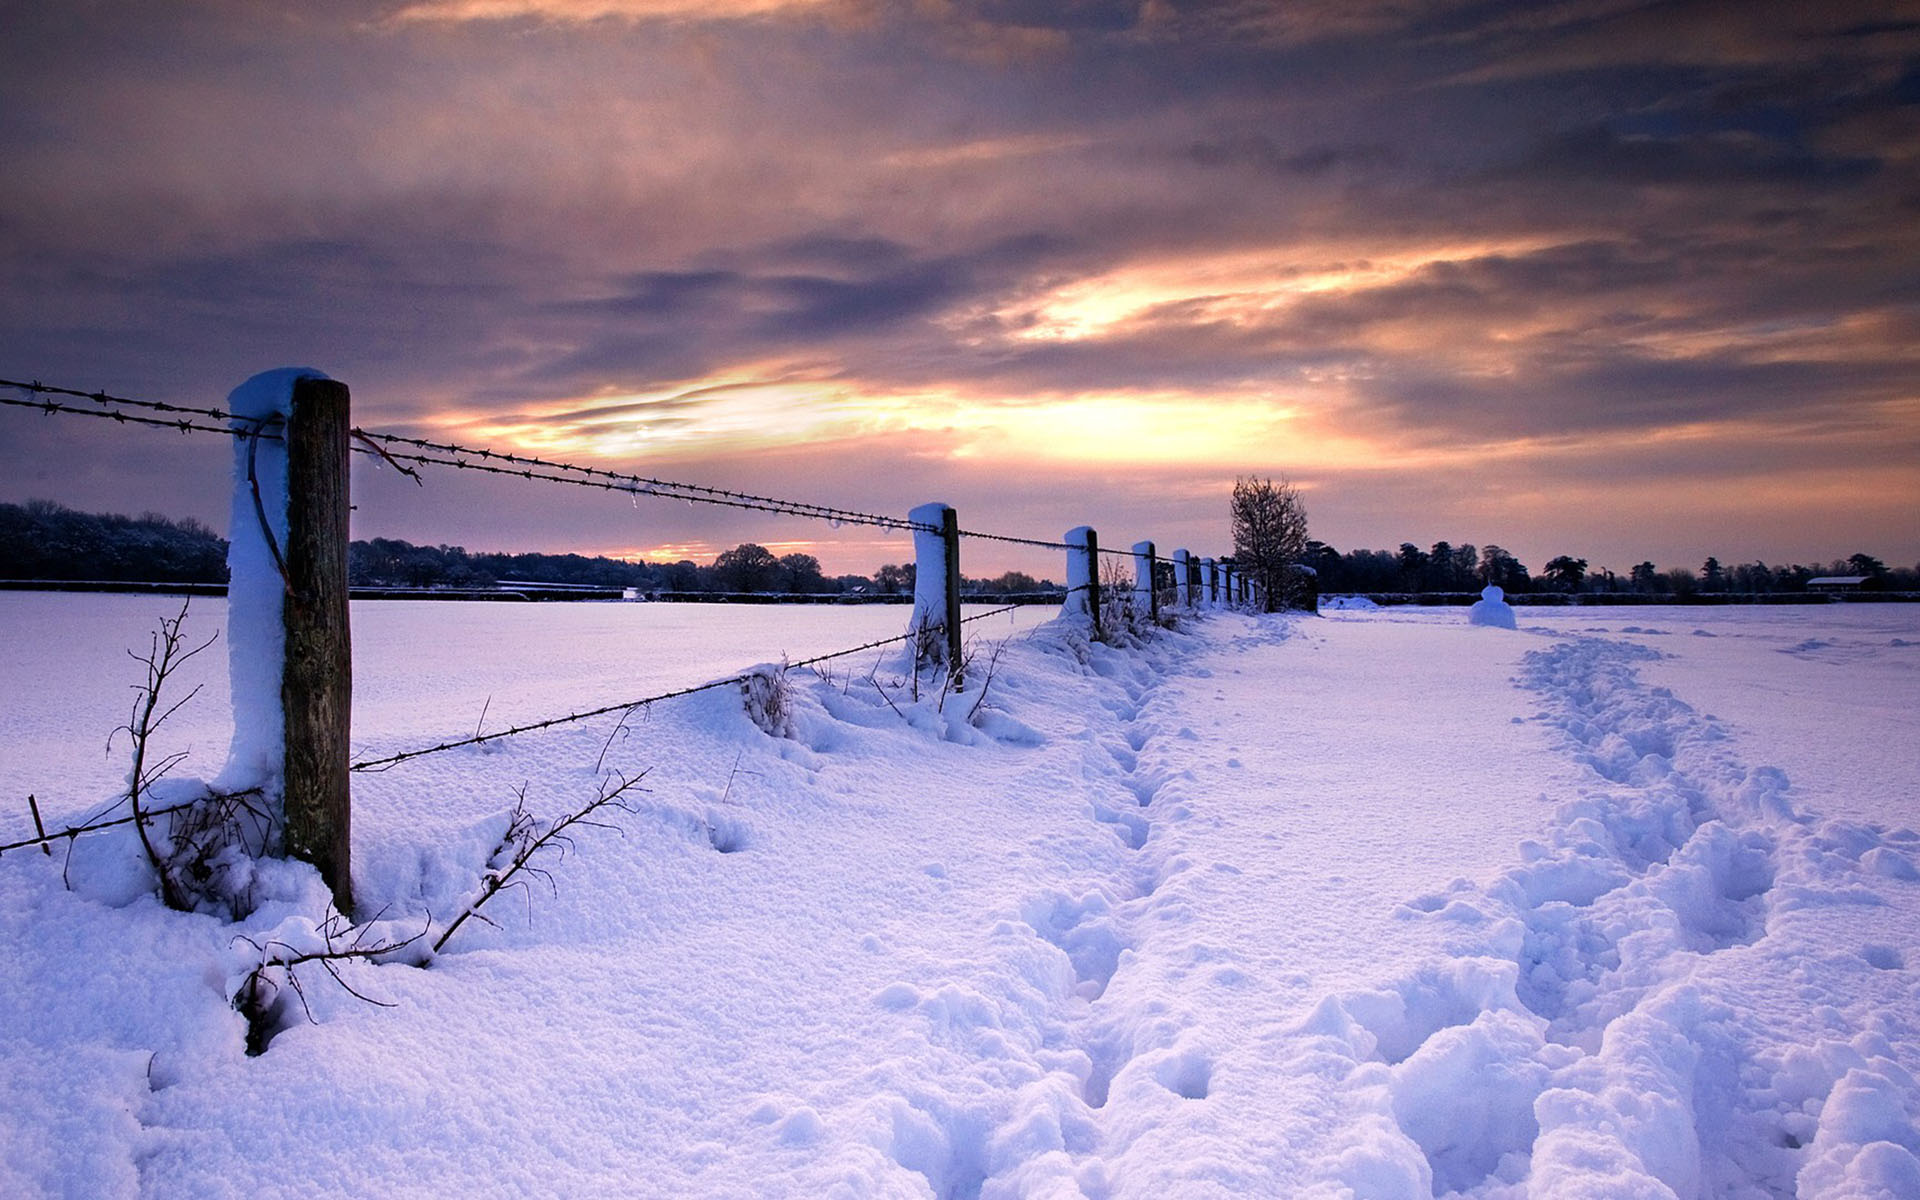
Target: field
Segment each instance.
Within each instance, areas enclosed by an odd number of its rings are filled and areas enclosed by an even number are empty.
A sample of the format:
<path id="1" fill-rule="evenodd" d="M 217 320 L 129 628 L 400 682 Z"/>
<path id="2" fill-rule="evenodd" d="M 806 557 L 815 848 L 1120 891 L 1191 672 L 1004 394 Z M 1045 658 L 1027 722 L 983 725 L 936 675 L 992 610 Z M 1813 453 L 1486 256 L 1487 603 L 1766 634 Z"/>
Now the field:
<path id="1" fill-rule="evenodd" d="M 896 651 L 789 675 L 790 721 L 777 737 L 751 722 L 733 689 L 355 776 L 356 892 L 378 935 L 441 926 L 475 893 L 517 797 L 548 818 L 592 800 L 608 772 L 646 773 L 635 807 L 545 861 L 552 882 L 504 893 L 426 965 L 350 963 L 341 973 L 367 1004 L 316 971 L 265 1054 L 250 1058 L 231 994 L 270 938 L 311 939 L 320 889 L 304 868 L 262 878 L 263 905 L 240 923 L 164 910 L 125 867 L 126 839 L 6 854 L 0 873 L 0 1195 L 1294 1196 L 1920 1196 L 1920 834 L 1914 833 L 1920 607 L 1834 605 L 1791 609 L 1521 609 L 1517 632 L 1469 626 L 1461 610 L 1339 612 L 1316 618 L 1212 613 L 1128 647 L 1098 645 L 1032 611 L 977 623 L 976 680 L 1001 642 L 987 691 L 918 697 Z M 377 754 L 670 688 L 895 632 L 906 610 L 382 604 L 356 608 L 356 750 Z M 0 595 L 9 640 L 0 669 L 0 834 L 22 835 L 31 791 L 55 824 L 98 808 L 122 782 L 124 745 L 102 753 L 162 600 Z M 226 734 L 219 645 L 197 660 L 206 688 L 165 732 L 193 774 L 219 770 Z"/>

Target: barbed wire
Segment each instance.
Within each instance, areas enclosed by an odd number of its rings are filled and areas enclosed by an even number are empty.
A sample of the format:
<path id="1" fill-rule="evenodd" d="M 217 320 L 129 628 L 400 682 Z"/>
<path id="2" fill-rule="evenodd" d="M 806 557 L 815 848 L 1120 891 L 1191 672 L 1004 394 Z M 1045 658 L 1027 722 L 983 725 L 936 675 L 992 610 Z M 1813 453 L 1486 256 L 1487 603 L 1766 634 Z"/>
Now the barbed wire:
<path id="1" fill-rule="evenodd" d="M 48 846 L 62 838 L 77 838 L 80 834 L 105 829 L 184 811 L 194 806 L 195 800 L 165 807 L 142 810 L 137 817 L 133 815 L 102 821 L 94 821 L 68 826 L 49 832 L 43 831 L 35 837 L 0 845 L 0 856 L 14 850 L 38 846 Z"/>
<path id="2" fill-rule="evenodd" d="M 612 704 L 520 725 L 497 731 L 354 763 L 349 766 L 351 772 L 383 772 L 400 763 L 433 754 L 472 746 L 619 712 L 630 713 L 660 703 L 730 686 L 743 684 L 755 674 L 749 671 L 701 684 L 635 700 Z M 921 635 L 921 630 L 912 631 L 865 643 L 861 645 L 786 663 L 787 669 L 804 669 L 829 661 L 911 640 Z M 963 625 L 1007 613 L 1025 606 L 1015 604 L 962 618 Z M 925 626 L 928 631 L 944 630 L 945 622 Z"/>
<path id="3" fill-rule="evenodd" d="M 377 456 L 405 472 L 402 461 L 489 474 L 728 507 L 893 530 L 940 533 L 940 526 L 898 517 L 604 469 L 537 457 L 355 428 L 351 432 L 363 445 L 352 446 L 353 452 Z M 41 383 L 0 378 L 0 386 L 27 393 L 26 400 L 0 396 L 0 405 L 192 432 L 214 433 L 232 437 L 254 436 L 277 441 L 277 435 L 259 432 L 259 421 L 222 410 L 138 399 Z M 1080 548 L 1068 542 L 960 529 L 959 537 L 1042 549 L 1071 551 Z M 1114 558 L 1132 558 L 1130 551 L 1102 546 L 1097 553 Z M 104 407 L 88 407 L 52 400 L 52 395 L 87 400 Z M 124 409 L 182 415 L 168 418 L 143 417 Z M 192 416 L 233 423 L 216 426 L 193 421 Z M 416 452 L 395 452 L 393 446 L 412 446 Z"/>
<path id="4" fill-rule="evenodd" d="M 390 445 L 401 445 L 457 457 L 451 459 L 394 453 L 393 458 L 493 472 L 653 495 L 780 512 L 824 520 L 889 528 L 938 532 L 938 527 L 903 518 L 603 469 L 530 456 L 396 435 L 362 431 L 364 437 Z M 561 476 L 485 466 L 493 460 L 547 472 L 566 472 Z"/>
<path id="5" fill-rule="evenodd" d="M 184 418 L 166 419 L 140 416 L 114 409 L 95 409 L 66 404 L 49 399 L 18 399 L 0 396 L 0 405 L 31 409 L 50 414 L 57 413 L 75 415 L 176 430 L 183 432 L 207 432 L 241 437 L 242 431 L 201 424 Z"/>
<path id="6" fill-rule="evenodd" d="M 577 722 L 617 712 L 630 713 L 663 702 L 745 683 L 755 673 L 750 671 L 665 693 L 569 714 L 350 764 L 349 772 L 380 773 L 413 759 Z M 57 840 L 189 810 L 195 802 L 191 801 L 108 820 L 88 821 L 17 841 L 0 844 L 0 855 L 19 849 L 49 846 Z M 927 633 L 945 630 L 944 621 L 860 645 L 785 663 L 786 669 L 804 669 L 866 651 L 911 641 Z M 962 626 L 1013 612 L 1028 605 L 1010 604 L 960 618 Z M 1085 586 L 1066 590 L 1067 595 L 1091 589 Z"/>
<path id="7" fill-rule="evenodd" d="M 0 378 L 0 387 L 10 387 L 33 395 L 46 394 L 91 400 L 104 405 L 109 404 L 152 411 L 184 414 L 223 420 L 245 419 L 223 410 L 177 405 L 172 403 L 115 396 L 101 391 L 87 391 L 42 383 L 38 381 L 22 381 Z M 78 409 L 69 411 L 89 412 L 94 410 Z"/>

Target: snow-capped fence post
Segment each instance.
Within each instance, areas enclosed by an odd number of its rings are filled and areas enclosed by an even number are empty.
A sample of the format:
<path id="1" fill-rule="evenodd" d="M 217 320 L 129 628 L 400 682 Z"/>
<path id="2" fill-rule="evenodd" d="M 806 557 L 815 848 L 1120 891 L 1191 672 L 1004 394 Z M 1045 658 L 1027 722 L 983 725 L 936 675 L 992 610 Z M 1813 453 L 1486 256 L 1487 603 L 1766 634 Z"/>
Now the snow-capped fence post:
<path id="1" fill-rule="evenodd" d="M 959 531 L 956 510 L 942 503 L 926 503 L 912 510 L 908 517 L 914 524 L 916 563 L 914 602 L 910 632 L 915 635 L 916 651 L 923 661 L 943 661 L 950 672 L 954 688 L 959 689 L 962 662 L 960 608 Z M 936 641 L 927 634 L 936 625 L 944 630 L 944 638 Z"/>
<path id="2" fill-rule="evenodd" d="M 1097 534 L 1091 527 L 1079 526 L 1067 532 L 1063 540 L 1067 547 L 1067 595 L 1063 604 L 1063 616 L 1086 615 L 1095 640 L 1101 639 L 1101 605 Z"/>
<path id="3" fill-rule="evenodd" d="M 229 665 L 234 713 L 234 745 L 220 785 L 237 790 L 254 787 L 279 795 L 282 851 L 316 865 L 342 914 L 351 914 L 349 731 L 351 703 L 351 658 L 347 582 L 350 398 L 348 386 L 311 371 L 290 368 L 255 376 L 233 392 L 228 405 L 237 417 L 236 470 L 229 554 Z"/>
<path id="4" fill-rule="evenodd" d="M 1190 555 L 1188 559 L 1186 582 L 1189 608 L 1199 608 L 1204 593 L 1202 589 L 1203 585 L 1201 564 L 1198 558 Z"/>
<path id="5" fill-rule="evenodd" d="M 1193 598 L 1191 574 L 1191 557 L 1188 550 L 1182 548 L 1175 551 L 1172 556 L 1175 582 L 1175 597 L 1177 606 L 1183 609 L 1191 609 L 1193 605 Z"/>
<path id="6" fill-rule="evenodd" d="M 1156 557 L 1155 544 L 1151 541 L 1142 541 L 1131 547 L 1134 558 L 1136 604 L 1140 610 L 1146 612 L 1150 620 L 1157 623 L 1159 616 L 1158 594 L 1154 586 L 1154 577 Z"/>

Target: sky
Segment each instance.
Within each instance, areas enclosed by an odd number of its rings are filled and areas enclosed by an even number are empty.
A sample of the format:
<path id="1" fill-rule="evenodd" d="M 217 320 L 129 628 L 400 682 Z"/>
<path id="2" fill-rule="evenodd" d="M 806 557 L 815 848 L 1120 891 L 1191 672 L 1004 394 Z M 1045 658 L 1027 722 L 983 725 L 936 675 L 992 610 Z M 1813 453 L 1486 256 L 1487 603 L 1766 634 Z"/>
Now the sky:
<path id="1" fill-rule="evenodd" d="M 1902 3 L 1322 0 L 1286 4 L 1152 0 L 404 0 L 0 3 L 0 377 L 209 405 L 257 370 L 310 365 L 350 384 L 357 425 L 888 514 L 944 500 L 969 528 L 1050 539 L 1086 523 L 1108 544 L 1229 552 L 1228 497 L 1236 476 L 1284 477 L 1301 489 L 1314 537 L 1341 549 L 1445 541 L 1503 545 L 1536 570 L 1560 553 L 1609 567 L 1824 560 L 1861 550 L 1902 566 L 1920 555 L 1920 16 Z M 421 487 L 365 463 L 355 469 L 356 537 L 701 560 L 745 540 L 854 572 L 912 556 L 905 538 L 797 519 L 439 473 Z M 0 498 L 225 521 L 229 449 L 221 441 L 0 409 Z M 1063 574 L 1048 552 L 969 542 L 962 569 Z"/>

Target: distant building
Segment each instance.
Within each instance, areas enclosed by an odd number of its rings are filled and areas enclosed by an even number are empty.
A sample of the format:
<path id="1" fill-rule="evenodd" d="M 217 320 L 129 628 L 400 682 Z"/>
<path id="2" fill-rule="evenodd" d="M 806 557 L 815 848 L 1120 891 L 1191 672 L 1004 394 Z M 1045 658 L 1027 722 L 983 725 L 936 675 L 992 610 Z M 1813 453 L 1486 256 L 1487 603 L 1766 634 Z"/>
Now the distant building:
<path id="1" fill-rule="evenodd" d="M 1871 576 L 1823 576 L 1809 579 L 1806 586 L 1809 591 L 1844 593 L 1861 590 L 1869 581 Z"/>

